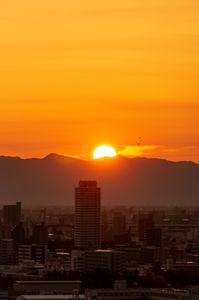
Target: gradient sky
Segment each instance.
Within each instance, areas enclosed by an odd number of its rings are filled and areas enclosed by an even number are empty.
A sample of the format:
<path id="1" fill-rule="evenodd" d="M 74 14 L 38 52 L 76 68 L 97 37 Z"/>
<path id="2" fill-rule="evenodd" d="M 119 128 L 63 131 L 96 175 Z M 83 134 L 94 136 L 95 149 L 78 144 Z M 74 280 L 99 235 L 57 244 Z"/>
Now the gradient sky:
<path id="1" fill-rule="evenodd" d="M 199 0 L 193 0 L 63 0 L 0 0 L 0 132 L 0 155 L 18 155 L 23 157 L 44 156 L 51 152 L 89 157 L 95 145 L 107 143 L 113 145 L 125 155 L 139 155 L 161 157 L 173 160 L 193 160 L 199 162 Z"/>

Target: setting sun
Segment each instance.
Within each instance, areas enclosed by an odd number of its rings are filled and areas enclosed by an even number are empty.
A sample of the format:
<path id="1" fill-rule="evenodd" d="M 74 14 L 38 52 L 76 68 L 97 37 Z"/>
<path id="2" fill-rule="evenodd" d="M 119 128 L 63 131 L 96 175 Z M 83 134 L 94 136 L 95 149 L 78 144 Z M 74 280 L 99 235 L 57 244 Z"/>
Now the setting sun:
<path id="1" fill-rule="evenodd" d="M 106 157 L 115 157 L 117 154 L 114 148 L 108 145 L 102 145 L 100 146 L 99 146 L 94 150 L 93 155 L 93 159 L 98 159 Z"/>

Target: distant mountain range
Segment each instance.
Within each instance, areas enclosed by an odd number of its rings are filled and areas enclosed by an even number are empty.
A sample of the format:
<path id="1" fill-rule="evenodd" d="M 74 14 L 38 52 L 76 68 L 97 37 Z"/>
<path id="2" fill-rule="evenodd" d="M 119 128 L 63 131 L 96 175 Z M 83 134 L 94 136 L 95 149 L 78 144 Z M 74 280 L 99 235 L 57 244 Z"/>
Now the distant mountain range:
<path id="1" fill-rule="evenodd" d="M 16 201 L 22 201 L 24 205 L 33 206 L 39 205 L 43 206 L 50 205 L 73 205 L 74 201 L 74 189 L 78 184 L 78 180 L 97 180 L 99 185 L 102 189 L 102 204 L 107 205 L 165 205 L 179 206 L 183 205 L 190 206 L 199 204 L 199 165 L 192 162 L 174 162 L 158 159 L 136 158 L 132 159 L 121 157 L 91 161 L 80 160 L 55 154 L 51 154 L 42 159 L 21 159 L 17 157 L 0 157 L 0 205 L 12 203 Z"/>

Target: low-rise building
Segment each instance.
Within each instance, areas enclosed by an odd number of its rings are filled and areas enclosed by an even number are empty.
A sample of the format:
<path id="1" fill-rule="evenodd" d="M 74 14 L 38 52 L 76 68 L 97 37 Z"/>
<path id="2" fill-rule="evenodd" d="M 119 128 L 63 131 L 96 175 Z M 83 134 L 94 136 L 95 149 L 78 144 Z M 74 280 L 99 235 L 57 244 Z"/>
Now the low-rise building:
<path id="1" fill-rule="evenodd" d="M 155 300 L 187 300 L 191 299 L 191 294 L 189 290 L 177 289 L 170 289 L 172 288 L 163 289 L 155 288 L 157 289 L 137 288 L 115 288 L 111 289 L 87 289 L 85 292 L 86 297 L 87 297 L 92 300 L 92 299 L 99 300 L 138 300 L 142 299 Z"/>
<path id="2" fill-rule="evenodd" d="M 15 281 L 13 285 L 12 294 L 17 296 L 22 295 L 34 294 L 32 295 L 41 294 L 64 294 L 62 295 L 68 294 L 72 294 L 73 291 L 76 290 L 78 294 L 81 292 L 81 281 L 47 281 L 41 280 L 43 281 Z"/>
<path id="3" fill-rule="evenodd" d="M 25 260 L 32 260 L 38 263 L 45 264 L 45 263 L 47 259 L 48 246 L 46 245 L 41 245 L 34 244 L 30 245 L 19 245 L 18 248 L 18 263 L 22 263 Z"/>

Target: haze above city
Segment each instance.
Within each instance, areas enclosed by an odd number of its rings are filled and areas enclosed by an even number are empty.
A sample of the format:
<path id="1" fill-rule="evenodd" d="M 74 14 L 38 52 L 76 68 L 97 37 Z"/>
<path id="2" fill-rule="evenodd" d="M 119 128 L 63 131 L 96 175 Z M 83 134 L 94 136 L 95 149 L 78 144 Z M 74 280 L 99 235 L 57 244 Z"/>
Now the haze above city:
<path id="1" fill-rule="evenodd" d="M 95 147 L 102 144 L 111 145 L 124 156 L 130 157 L 139 156 L 163 158 L 176 161 L 185 160 L 199 161 L 199 141 L 198 137 L 199 119 L 199 94 L 198 85 L 199 67 L 199 2 L 195 0 L 164 0 L 134 0 L 103 0 L 99 1 L 83 0 L 68 1 L 64 0 L 39 0 L 31 1 L 19 0 L 1 1 L 0 8 L 0 62 L 1 66 L 0 79 L 0 102 L 1 106 L 0 117 L 1 122 L 0 131 L 1 140 L 0 155 L 27 157 L 43 157 L 52 152 L 82 158 L 90 158 Z"/>

